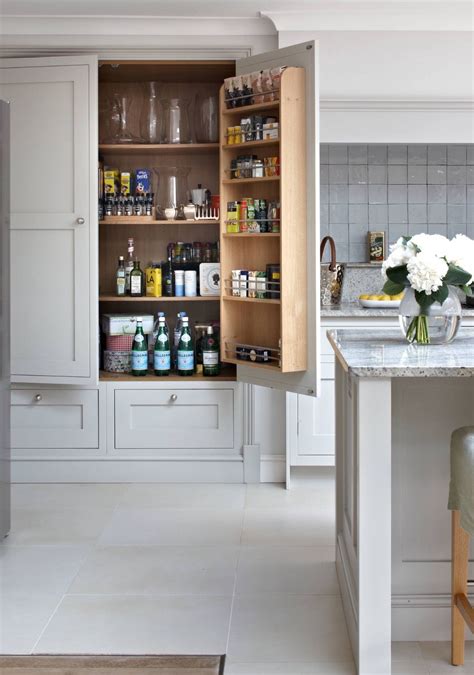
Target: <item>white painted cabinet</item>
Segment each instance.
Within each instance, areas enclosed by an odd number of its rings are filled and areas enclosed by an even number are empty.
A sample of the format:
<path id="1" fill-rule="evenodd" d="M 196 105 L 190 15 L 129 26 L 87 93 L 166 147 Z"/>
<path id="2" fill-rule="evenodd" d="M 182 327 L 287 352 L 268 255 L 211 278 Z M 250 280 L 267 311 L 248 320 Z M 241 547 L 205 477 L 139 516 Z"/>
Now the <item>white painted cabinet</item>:
<path id="1" fill-rule="evenodd" d="M 97 237 L 96 156 L 96 100 L 97 68 L 95 56 L 3 60 L 0 67 L 0 96 L 11 103 L 11 122 L 11 369 L 13 381 L 64 384 L 97 383 L 97 284 L 96 261 Z"/>

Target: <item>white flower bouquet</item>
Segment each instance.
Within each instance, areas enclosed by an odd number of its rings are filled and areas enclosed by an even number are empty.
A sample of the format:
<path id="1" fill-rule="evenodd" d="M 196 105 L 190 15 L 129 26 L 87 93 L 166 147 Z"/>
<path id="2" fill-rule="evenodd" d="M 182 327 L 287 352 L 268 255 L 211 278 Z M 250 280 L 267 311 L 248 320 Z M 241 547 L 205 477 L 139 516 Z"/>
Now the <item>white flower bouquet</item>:
<path id="1" fill-rule="evenodd" d="M 450 286 L 459 288 L 468 295 L 472 295 L 472 287 L 474 280 L 474 241 L 461 233 L 451 240 L 441 235 L 419 234 L 411 237 L 401 237 L 390 249 L 390 256 L 384 261 L 382 271 L 385 281 L 383 290 L 386 294 L 395 295 L 407 288 L 413 289 L 416 300 L 420 308 L 419 315 L 413 318 L 407 330 L 407 339 L 411 342 L 426 344 L 430 343 L 428 316 L 431 306 L 435 303 L 443 304 L 448 297 Z"/>

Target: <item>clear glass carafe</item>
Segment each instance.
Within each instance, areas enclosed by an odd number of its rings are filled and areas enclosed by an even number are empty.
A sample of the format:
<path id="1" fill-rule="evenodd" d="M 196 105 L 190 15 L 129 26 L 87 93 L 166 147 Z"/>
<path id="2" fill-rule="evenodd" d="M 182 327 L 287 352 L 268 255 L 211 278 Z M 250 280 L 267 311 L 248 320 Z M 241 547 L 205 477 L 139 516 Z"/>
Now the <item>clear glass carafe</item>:
<path id="1" fill-rule="evenodd" d="M 168 99 L 161 99 L 161 104 L 163 109 L 163 113 L 162 136 L 161 134 L 162 143 L 169 144 L 192 143 L 192 137 L 190 125 L 189 108 L 190 100 L 183 98 L 170 98 Z"/>
<path id="2" fill-rule="evenodd" d="M 435 301 L 424 313 L 416 300 L 415 293 L 412 288 L 407 288 L 399 308 L 399 322 L 403 333 L 410 343 L 439 345 L 448 343 L 454 340 L 460 326 L 462 310 L 460 300 L 454 288 L 450 287 L 447 299 L 441 304 Z"/>
<path id="3" fill-rule="evenodd" d="M 121 120 L 120 103 L 115 95 L 101 97 L 99 104 L 99 118 L 100 122 L 99 131 L 99 142 L 106 144 L 115 143 L 120 129 Z"/>
<path id="4" fill-rule="evenodd" d="M 165 218 L 170 219 L 176 218 L 181 207 L 188 202 L 188 176 L 190 172 L 190 167 L 163 166 L 153 168 L 157 178 L 155 189 L 157 197 L 157 219 Z"/>
<path id="5" fill-rule="evenodd" d="M 132 133 L 131 128 L 131 110 L 134 103 L 134 97 L 123 93 L 117 96 L 120 112 L 120 124 L 119 129 L 114 141 L 116 143 L 140 143 L 144 141 L 141 138 Z"/>
<path id="6" fill-rule="evenodd" d="M 159 86 L 157 82 L 151 81 L 144 83 L 145 98 L 140 117 L 140 135 L 144 142 L 152 144 L 157 144 L 161 142 L 161 120 L 162 122 L 161 105 L 158 96 L 158 90 Z"/>
<path id="7" fill-rule="evenodd" d="M 217 96 L 198 94 L 196 98 L 195 115 L 195 126 L 196 140 L 201 143 L 218 142 L 219 136 L 219 105 Z"/>

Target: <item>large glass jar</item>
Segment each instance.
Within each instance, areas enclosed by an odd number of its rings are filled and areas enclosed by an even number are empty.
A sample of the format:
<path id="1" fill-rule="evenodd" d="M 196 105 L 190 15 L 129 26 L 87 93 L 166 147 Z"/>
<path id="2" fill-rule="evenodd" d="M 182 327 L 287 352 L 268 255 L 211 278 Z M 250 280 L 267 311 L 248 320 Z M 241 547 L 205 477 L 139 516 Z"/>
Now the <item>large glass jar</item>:
<path id="1" fill-rule="evenodd" d="M 410 343 L 441 345 L 453 341 L 460 326 L 462 313 L 460 300 L 454 288 L 449 287 L 449 295 L 443 303 L 435 302 L 423 313 L 421 308 L 416 299 L 414 289 L 407 288 L 399 308 L 399 322 L 403 333 Z"/>
<path id="2" fill-rule="evenodd" d="M 162 143 L 169 144 L 189 143 L 193 141 L 190 127 L 189 108 L 189 100 L 182 98 L 171 98 L 169 99 L 161 99 L 161 103 L 163 110 L 163 119 L 161 139 Z"/>
<path id="3" fill-rule="evenodd" d="M 219 137 L 218 133 L 219 129 L 219 106 L 217 97 L 212 95 L 208 96 L 198 94 L 196 98 L 195 117 L 195 126 L 196 140 L 201 143 L 218 142 Z"/>
<path id="4" fill-rule="evenodd" d="M 120 123 L 118 131 L 114 141 L 116 143 L 140 143 L 144 140 L 135 135 L 132 131 L 131 111 L 134 106 L 135 97 L 130 93 L 118 93 L 116 99 L 118 102 L 120 113 Z"/>
<path id="5" fill-rule="evenodd" d="M 190 172 L 190 167 L 162 166 L 160 167 L 155 167 L 154 171 L 157 177 L 157 184 L 155 190 L 157 197 L 157 215 L 158 219 L 165 217 L 169 219 L 169 213 L 165 216 L 165 210 L 174 209 L 175 211 L 173 218 L 177 216 L 179 208 L 187 202 L 188 192 L 188 183 L 187 179 Z"/>
<path id="6" fill-rule="evenodd" d="M 161 107 L 158 95 L 158 83 L 153 81 L 144 83 L 145 97 L 140 118 L 140 134 L 144 142 L 154 144 L 160 143 L 161 139 Z"/>

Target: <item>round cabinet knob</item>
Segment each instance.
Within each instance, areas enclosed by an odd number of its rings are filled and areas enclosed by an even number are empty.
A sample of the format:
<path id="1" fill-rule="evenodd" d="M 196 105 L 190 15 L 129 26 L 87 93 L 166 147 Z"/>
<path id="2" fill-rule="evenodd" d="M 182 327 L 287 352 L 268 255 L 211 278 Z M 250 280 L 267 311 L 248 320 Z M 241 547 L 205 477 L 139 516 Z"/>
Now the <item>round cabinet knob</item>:
<path id="1" fill-rule="evenodd" d="M 170 397 L 170 401 L 175 402 L 177 400 L 178 396 L 176 394 L 172 394 Z"/>
<path id="2" fill-rule="evenodd" d="M 85 223 L 85 219 L 83 217 L 79 217 L 76 219 L 76 223 L 80 225 L 84 224 Z"/>
<path id="3" fill-rule="evenodd" d="M 35 396 L 35 400 L 36 402 L 40 402 L 42 399 L 42 395 L 40 394 L 36 394 Z"/>

